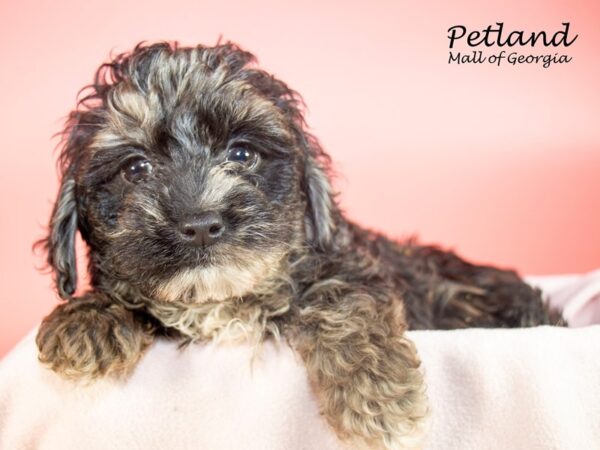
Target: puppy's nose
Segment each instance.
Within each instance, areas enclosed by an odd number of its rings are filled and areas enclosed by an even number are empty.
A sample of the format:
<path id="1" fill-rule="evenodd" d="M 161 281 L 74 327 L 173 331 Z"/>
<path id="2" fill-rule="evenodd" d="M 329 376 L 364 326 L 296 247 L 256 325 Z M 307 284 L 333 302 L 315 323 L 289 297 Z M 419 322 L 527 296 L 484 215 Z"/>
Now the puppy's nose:
<path id="1" fill-rule="evenodd" d="M 191 245 L 199 247 L 205 247 L 210 245 L 217 241 L 224 233 L 225 227 L 222 216 L 217 212 L 213 211 L 209 211 L 189 216 L 179 223 L 179 230 L 183 239 Z"/>

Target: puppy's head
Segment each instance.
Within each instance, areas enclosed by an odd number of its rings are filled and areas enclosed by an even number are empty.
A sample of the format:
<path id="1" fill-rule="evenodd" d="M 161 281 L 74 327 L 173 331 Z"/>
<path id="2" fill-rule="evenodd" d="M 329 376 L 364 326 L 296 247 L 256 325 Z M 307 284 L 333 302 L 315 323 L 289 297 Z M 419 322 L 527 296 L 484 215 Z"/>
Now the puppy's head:
<path id="1" fill-rule="evenodd" d="M 278 274 L 289 254 L 303 248 L 321 252 L 331 247 L 336 214 L 326 173 L 327 158 L 314 138 L 305 131 L 300 98 L 282 82 L 252 66 L 253 56 L 230 43 L 213 47 L 180 48 L 171 44 L 162 43 L 148 46 L 142 45 L 100 67 L 89 91 L 67 123 L 62 154 L 62 183 L 45 243 L 61 297 L 70 299 L 76 288 L 74 239 L 78 229 L 89 247 L 91 280 L 95 287 L 116 282 L 129 284 L 152 298 L 167 301 L 195 301 L 218 300 L 250 294 Z"/>

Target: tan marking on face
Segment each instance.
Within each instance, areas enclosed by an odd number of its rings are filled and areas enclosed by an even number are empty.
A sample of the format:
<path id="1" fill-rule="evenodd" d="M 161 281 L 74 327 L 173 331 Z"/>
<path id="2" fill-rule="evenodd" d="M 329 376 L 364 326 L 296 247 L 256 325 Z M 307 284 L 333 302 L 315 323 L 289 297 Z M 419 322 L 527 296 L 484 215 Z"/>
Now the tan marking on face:
<path id="1" fill-rule="evenodd" d="M 152 97 L 140 93 L 126 87 L 117 86 L 107 105 L 109 110 L 119 116 L 124 116 L 131 120 L 135 121 L 141 128 L 147 128 L 157 122 L 157 116 L 155 106 L 150 104 Z"/>
<path id="2" fill-rule="evenodd" d="M 227 197 L 232 190 L 242 182 L 241 178 L 232 174 L 227 172 L 224 167 L 216 166 L 210 169 L 207 176 L 204 188 L 199 194 L 199 202 L 204 208 L 209 209 L 217 205 L 223 204 L 223 200 Z"/>
<path id="3" fill-rule="evenodd" d="M 114 130 L 109 127 L 104 127 L 95 134 L 90 144 L 90 149 L 94 152 L 106 148 L 111 147 L 115 147 L 126 144 L 127 142 L 121 135 L 117 134 Z"/>
<path id="4" fill-rule="evenodd" d="M 285 253 L 281 251 L 274 251 L 270 253 L 242 259 L 238 256 L 235 264 L 221 265 L 188 269 L 180 272 L 156 290 L 156 294 L 159 299 L 165 301 L 184 301 L 192 303 L 200 303 L 210 301 L 221 301 L 233 298 L 239 298 L 252 293 L 260 283 L 276 274 L 279 269 L 280 261 Z"/>
<path id="5" fill-rule="evenodd" d="M 134 201 L 137 207 L 141 208 L 146 214 L 154 219 L 158 223 L 163 223 L 167 222 L 155 199 L 151 199 L 146 196 L 137 196 Z"/>
<path id="6" fill-rule="evenodd" d="M 95 149 L 134 143 L 144 146 L 151 145 L 153 129 L 159 121 L 161 108 L 158 96 L 153 91 L 145 95 L 129 85 L 117 85 L 107 98 L 105 104 L 105 123 L 102 129 L 97 132 L 92 140 L 91 147 Z"/>

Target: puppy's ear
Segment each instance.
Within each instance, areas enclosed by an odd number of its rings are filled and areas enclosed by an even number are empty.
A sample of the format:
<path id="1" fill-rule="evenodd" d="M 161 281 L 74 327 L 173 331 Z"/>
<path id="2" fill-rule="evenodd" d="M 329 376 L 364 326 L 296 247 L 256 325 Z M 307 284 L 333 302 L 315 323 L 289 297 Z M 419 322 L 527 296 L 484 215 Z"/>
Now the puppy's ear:
<path id="1" fill-rule="evenodd" d="M 307 239 L 312 245 L 321 250 L 329 250 L 333 245 L 333 240 L 335 229 L 334 213 L 335 203 L 333 198 L 332 187 L 328 176 L 322 162 L 320 162 L 316 155 L 323 152 L 313 138 L 309 137 L 306 143 L 308 147 L 306 154 L 304 169 L 304 184 L 303 188 L 307 199 L 306 226 Z M 315 152 L 315 146 L 319 151 Z"/>
<path id="2" fill-rule="evenodd" d="M 67 172 L 63 178 L 57 199 L 51 217 L 49 234 L 43 243 L 47 251 L 47 262 L 54 272 L 56 287 L 61 298 L 70 299 L 76 290 L 77 280 L 75 241 L 78 221 L 75 188 L 75 182 L 71 174 Z"/>
<path id="3" fill-rule="evenodd" d="M 74 175 L 81 162 L 81 158 L 85 154 L 84 150 L 92 135 L 95 123 L 92 119 L 96 117 L 93 111 L 87 112 L 74 111 L 69 116 L 65 128 L 62 133 L 62 147 L 59 159 L 59 166 L 61 174 L 61 184 L 51 217 L 47 237 L 36 244 L 44 248 L 47 253 L 47 263 L 54 273 L 54 277 L 56 288 L 61 298 L 70 299 L 76 291 L 77 283 L 77 276 L 75 246 L 76 235 L 80 221 L 78 217 L 78 201 Z M 83 100 L 90 99 L 95 100 L 97 97 L 90 95 Z"/>
<path id="4" fill-rule="evenodd" d="M 267 98 L 271 100 L 289 120 L 291 130 L 297 143 L 301 147 L 303 166 L 302 188 L 307 202 L 307 209 L 305 217 L 307 241 L 314 247 L 321 250 L 329 250 L 333 245 L 335 229 L 335 218 L 338 213 L 327 171 L 329 164 L 329 157 L 322 149 L 317 139 L 306 131 L 306 125 L 303 115 L 304 103 L 300 95 L 291 89 L 284 83 L 264 71 L 253 69 L 246 69 L 237 74 L 238 78 L 245 79 Z M 248 59 L 244 64 L 253 60 L 251 55 L 245 54 Z M 242 64 L 237 68 L 244 68 Z"/>

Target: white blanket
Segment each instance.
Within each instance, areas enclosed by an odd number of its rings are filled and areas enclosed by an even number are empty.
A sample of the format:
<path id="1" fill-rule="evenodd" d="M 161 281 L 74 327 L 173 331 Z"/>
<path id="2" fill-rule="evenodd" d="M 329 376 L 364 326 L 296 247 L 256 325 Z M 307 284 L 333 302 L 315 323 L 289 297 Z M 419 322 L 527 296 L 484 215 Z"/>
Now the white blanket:
<path id="1" fill-rule="evenodd" d="M 122 450 L 185 449 L 343 449 L 347 447 L 336 438 L 319 415 L 315 400 L 310 392 L 302 363 L 286 345 L 265 344 L 260 357 L 251 363 L 252 350 L 245 346 L 194 345 L 180 351 L 173 342 L 159 341 L 152 347 L 127 382 L 103 381 L 90 386 L 79 386 L 63 380 L 37 363 L 33 332 L 0 363 L 0 449 Z M 410 333 L 422 357 L 432 411 L 432 420 L 425 449 L 600 449 L 600 325 L 574 329 L 545 327 L 511 330 L 420 331 Z M 545 286 L 551 297 L 567 309 L 567 319 L 580 325 L 593 322 L 600 310 L 600 271 L 586 276 L 551 279 L 535 278 L 530 281 Z"/>

